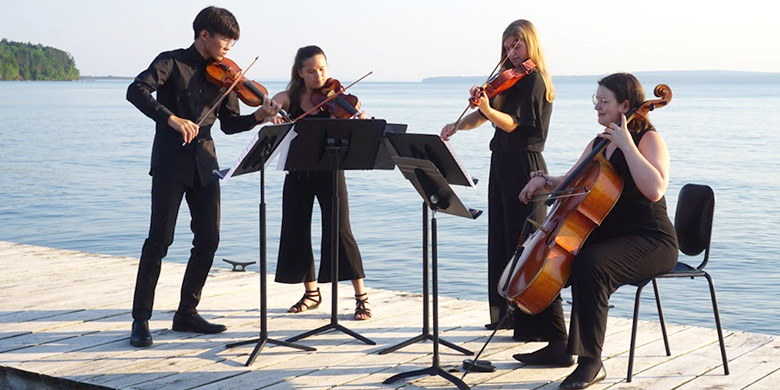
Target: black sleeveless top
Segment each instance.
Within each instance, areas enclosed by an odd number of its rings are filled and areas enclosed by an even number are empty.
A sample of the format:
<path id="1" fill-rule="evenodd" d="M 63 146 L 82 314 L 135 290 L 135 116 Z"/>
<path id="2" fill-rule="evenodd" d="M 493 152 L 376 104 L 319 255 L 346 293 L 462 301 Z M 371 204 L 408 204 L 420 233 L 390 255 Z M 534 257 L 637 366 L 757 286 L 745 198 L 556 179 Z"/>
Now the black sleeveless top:
<path id="1" fill-rule="evenodd" d="M 291 99 L 288 114 L 290 118 L 294 119 L 301 115 L 305 112 L 300 106 L 299 102 L 293 102 Z M 313 113 L 309 114 L 306 118 L 330 118 L 330 113 L 320 110 Z"/>
<path id="2" fill-rule="evenodd" d="M 676 236 L 674 228 L 668 216 L 665 197 L 656 202 L 652 202 L 641 193 L 634 181 L 624 155 L 621 149 L 616 148 L 610 157 L 609 161 L 624 181 L 624 187 L 620 197 L 613 209 L 607 216 L 601 226 L 597 227 L 588 239 L 588 242 L 597 242 L 610 237 L 638 234 L 639 235 L 659 235 L 676 241 Z M 645 130 L 638 133 L 631 132 L 634 144 L 638 145 L 641 139 L 649 130 Z M 594 148 L 599 139 L 598 136 L 594 142 Z M 606 155 L 606 147 L 602 152 Z"/>

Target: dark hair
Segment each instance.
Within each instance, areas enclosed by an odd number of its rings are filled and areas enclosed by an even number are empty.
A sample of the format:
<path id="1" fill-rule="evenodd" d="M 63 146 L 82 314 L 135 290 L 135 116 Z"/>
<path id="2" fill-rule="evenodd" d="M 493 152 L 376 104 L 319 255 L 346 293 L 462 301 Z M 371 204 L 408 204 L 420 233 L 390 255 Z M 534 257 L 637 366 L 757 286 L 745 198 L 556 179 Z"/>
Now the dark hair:
<path id="1" fill-rule="evenodd" d="M 210 6 L 200 11 L 193 22 L 194 37 L 197 39 L 201 31 L 205 30 L 211 34 L 219 34 L 234 40 L 238 40 L 240 35 L 240 29 L 237 21 L 232 13 L 225 9 L 212 6 Z"/>
<path id="2" fill-rule="evenodd" d="M 613 92 L 618 103 L 621 103 L 627 100 L 629 103 L 629 109 L 632 110 L 639 107 L 645 100 L 645 94 L 642 85 L 636 77 L 629 73 L 616 73 L 606 76 L 598 81 L 598 85 L 604 87 Z M 628 126 L 629 130 L 637 132 L 642 130 L 653 129 L 653 125 L 647 119 L 639 118 L 635 118 Z"/>
<path id="3" fill-rule="evenodd" d="M 298 48 L 291 72 L 291 79 L 287 87 L 289 94 L 291 103 L 294 102 L 300 105 L 300 98 L 303 92 L 305 86 L 304 81 L 298 73 L 302 68 L 305 61 L 317 55 L 321 55 L 327 59 L 322 49 L 314 45 Z"/>

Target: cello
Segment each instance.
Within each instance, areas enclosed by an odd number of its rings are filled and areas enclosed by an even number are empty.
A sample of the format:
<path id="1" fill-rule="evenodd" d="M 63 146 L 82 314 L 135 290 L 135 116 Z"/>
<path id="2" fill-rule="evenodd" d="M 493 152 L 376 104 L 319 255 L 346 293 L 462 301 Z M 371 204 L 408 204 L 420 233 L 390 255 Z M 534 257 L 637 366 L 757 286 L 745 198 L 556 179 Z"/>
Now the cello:
<path id="1" fill-rule="evenodd" d="M 590 153 L 550 195 L 545 203 L 552 208 L 541 225 L 529 218 L 528 222 L 537 227 L 537 231 L 528 236 L 518 248 L 503 273 L 497 286 L 499 294 L 515 304 L 519 309 L 528 314 L 537 314 L 546 308 L 554 300 L 569 278 L 572 262 L 593 230 L 602 223 L 619 199 L 623 188 L 623 180 L 601 152 L 606 148 L 610 141 L 602 137 Z M 647 100 L 626 116 L 626 123 L 638 118 L 645 118 L 650 111 L 667 105 L 673 95 L 668 85 L 660 84 L 654 90 L 654 95 L 660 99 Z"/>

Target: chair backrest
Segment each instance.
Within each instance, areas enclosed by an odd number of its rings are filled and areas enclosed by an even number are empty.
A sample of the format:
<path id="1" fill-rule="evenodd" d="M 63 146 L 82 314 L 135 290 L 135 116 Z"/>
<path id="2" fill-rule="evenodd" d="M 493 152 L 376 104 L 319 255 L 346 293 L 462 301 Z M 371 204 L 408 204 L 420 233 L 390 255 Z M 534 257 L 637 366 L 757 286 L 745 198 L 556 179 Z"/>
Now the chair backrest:
<path id="1" fill-rule="evenodd" d="M 697 268 L 702 269 L 706 266 L 709 256 L 715 200 L 713 190 L 707 185 L 687 184 L 680 189 L 676 211 L 674 224 L 677 235 L 680 251 L 689 256 L 695 256 L 705 251 L 703 261 Z"/>

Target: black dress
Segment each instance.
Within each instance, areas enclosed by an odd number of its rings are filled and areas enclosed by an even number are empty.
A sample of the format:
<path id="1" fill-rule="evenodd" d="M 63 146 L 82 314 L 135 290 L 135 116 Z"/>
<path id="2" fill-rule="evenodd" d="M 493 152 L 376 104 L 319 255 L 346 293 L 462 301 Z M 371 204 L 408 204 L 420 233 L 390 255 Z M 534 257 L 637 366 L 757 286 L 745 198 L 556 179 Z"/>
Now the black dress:
<path id="1" fill-rule="evenodd" d="M 677 263 L 678 247 L 675 230 L 667 214 L 665 197 L 656 202 L 649 201 L 637 188 L 621 150 L 616 148 L 609 159 L 624 181 L 624 189 L 616 205 L 603 222 L 587 239 L 581 251 L 572 263 L 572 273 L 569 280 L 572 290 L 573 304 L 571 314 L 570 332 L 567 346 L 569 354 L 594 358 L 600 358 L 606 330 L 609 297 L 618 287 L 640 281 L 668 271 Z M 636 145 L 639 141 L 649 130 L 631 134 Z M 560 306 L 560 301 L 553 304 Z"/>
<path id="2" fill-rule="evenodd" d="M 542 153 L 547 135 L 553 105 L 546 100 L 546 86 L 540 74 L 535 71 L 519 81 L 502 95 L 503 100 L 497 108 L 513 117 L 518 127 L 510 133 L 496 127 L 490 146 L 492 152 L 490 168 L 488 195 L 488 292 L 491 324 L 499 321 L 506 312 L 508 303 L 497 291 L 500 277 L 519 243 L 535 229 L 524 221 L 536 210 L 533 219 L 541 223 L 546 215 L 546 209 L 540 201 L 523 204 L 518 198 L 518 194 L 530 179 L 530 172 L 538 170 L 548 171 Z M 560 331 L 556 332 L 549 327 L 551 320 L 536 316 L 525 316 L 517 310 L 513 323 L 516 338 L 527 340 L 547 340 L 565 338 L 565 324 L 561 322 Z M 490 105 L 495 107 L 498 103 L 494 97 Z"/>
<path id="3" fill-rule="evenodd" d="M 283 193 L 283 209 L 279 253 L 275 281 L 290 284 L 316 281 L 324 283 L 330 282 L 332 204 L 333 190 L 332 186 L 333 174 L 338 175 L 339 217 L 339 281 L 365 278 L 360 252 L 351 230 L 349 217 L 348 196 L 344 172 L 320 171 L 311 172 L 288 172 L 285 178 Z M 311 239 L 311 223 L 314 199 L 315 195 L 318 200 L 322 216 L 321 257 L 319 274 L 316 279 Z M 291 102 L 289 115 L 294 118 L 305 113 L 296 102 Z M 328 118 L 329 114 L 323 112 L 309 117 L 316 118 Z"/>

